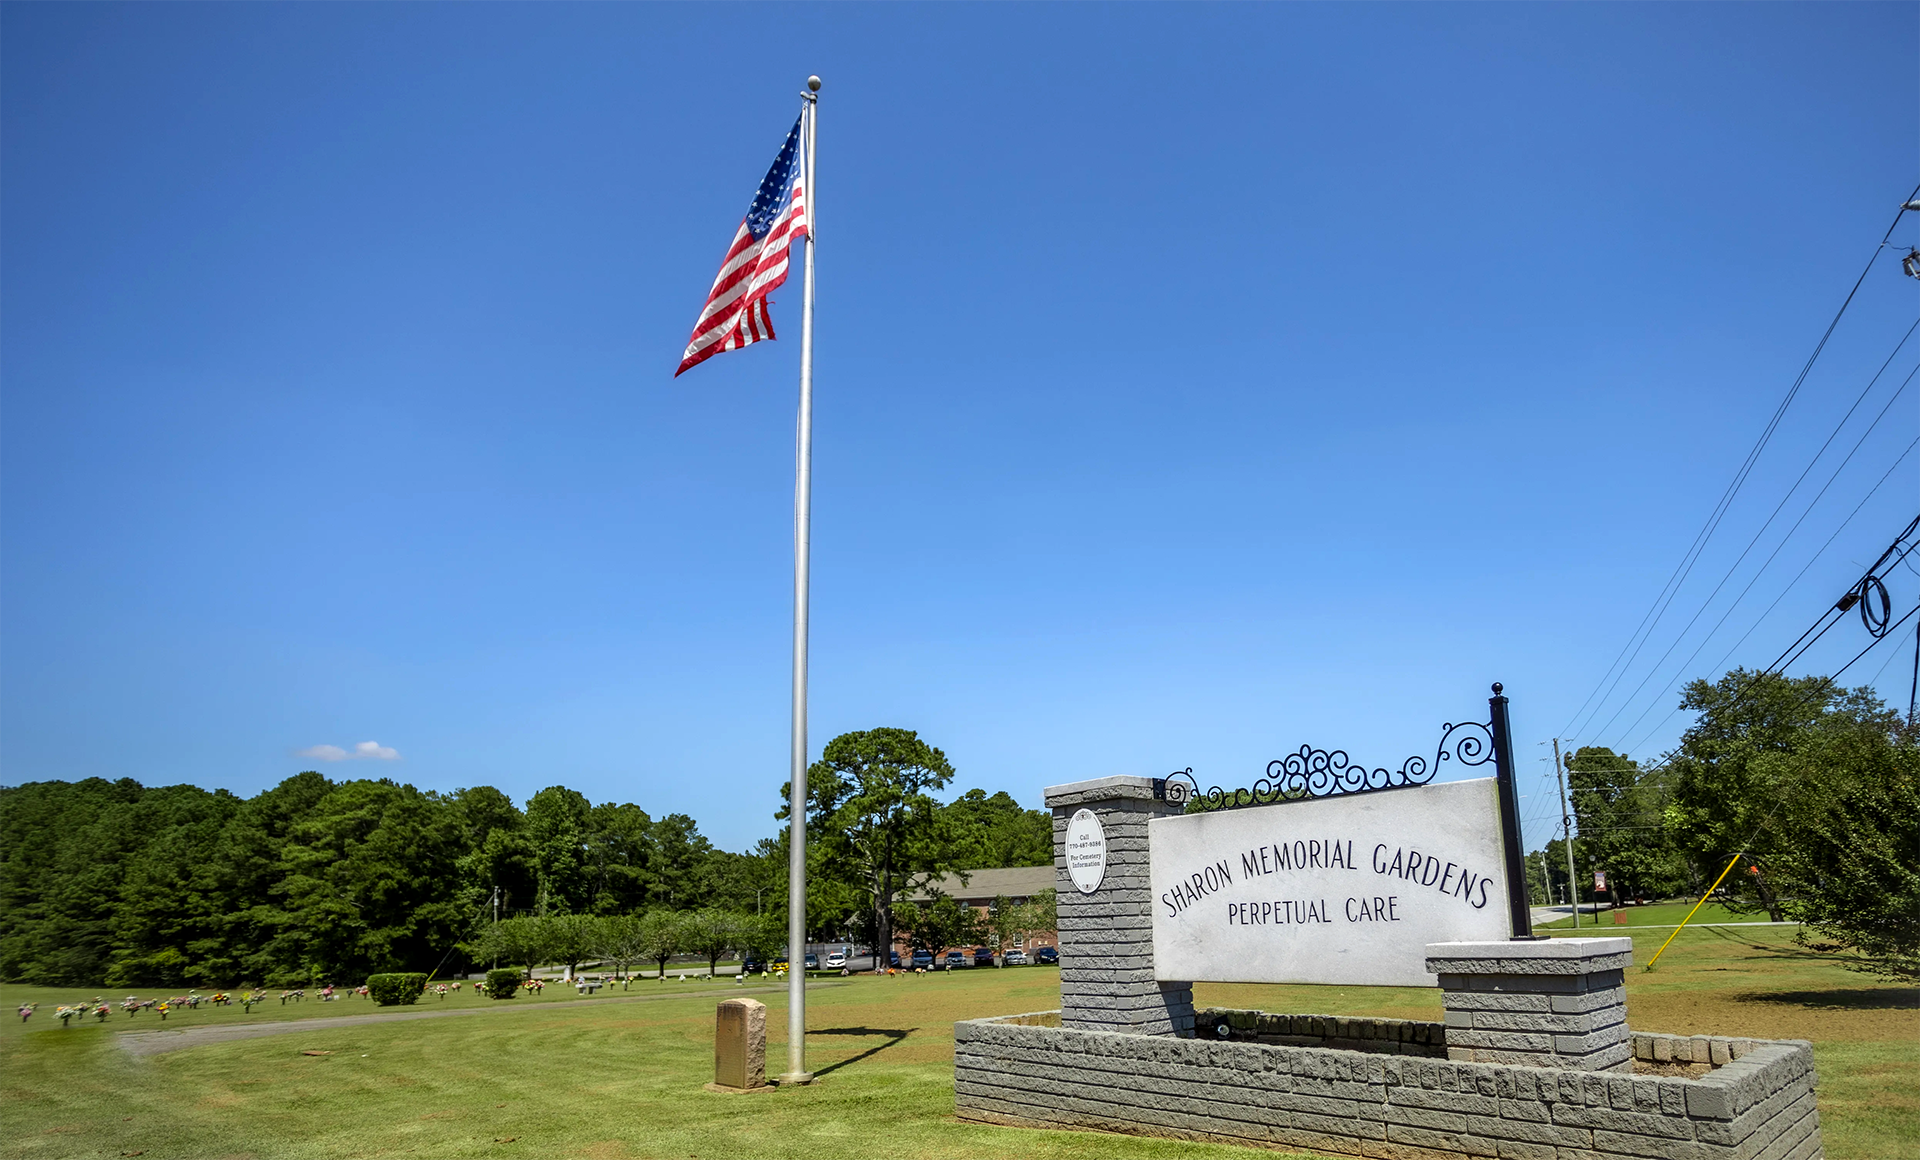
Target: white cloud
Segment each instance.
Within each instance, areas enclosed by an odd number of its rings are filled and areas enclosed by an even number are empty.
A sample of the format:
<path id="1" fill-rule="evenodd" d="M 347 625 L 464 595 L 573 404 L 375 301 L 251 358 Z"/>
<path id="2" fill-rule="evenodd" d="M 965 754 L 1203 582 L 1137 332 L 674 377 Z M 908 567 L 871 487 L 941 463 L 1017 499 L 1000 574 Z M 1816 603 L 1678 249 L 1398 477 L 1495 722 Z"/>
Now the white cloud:
<path id="1" fill-rule="evenodd" d="M 297 756 L 328 762 L 367 759 L 389 761 L 400 759 L 400 755 L 395 748 L 380 745 L 377 741 L 364 741 L 354 745 L 351 751 L 329 744 L 317 745 L 297 751 Z"/>

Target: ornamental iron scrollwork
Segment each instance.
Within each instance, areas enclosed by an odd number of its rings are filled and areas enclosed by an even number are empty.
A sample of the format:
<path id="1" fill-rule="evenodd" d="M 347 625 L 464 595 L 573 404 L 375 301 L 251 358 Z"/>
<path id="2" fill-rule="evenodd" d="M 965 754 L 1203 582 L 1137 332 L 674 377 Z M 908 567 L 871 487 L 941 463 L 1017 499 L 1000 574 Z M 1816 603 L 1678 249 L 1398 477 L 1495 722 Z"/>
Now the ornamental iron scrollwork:
<path id="1" fill-rule="evenodd" d="M 1202 791 L 1191 768 L 1152 781 L 1155 797 L 1197 812 L 1250 807 L 1418 786 L 1431 782 L 1442 763 L 1452 761 L 1463 767 L 1481 766 L 1495 761 L 1493 733 L 1489 722 L 1444 723 L 1442 736 L 1432 759 L 1417 755 L 1407 759 L 1397 770 L 1354 763 L 1344 750 L 1326 750 L 1303 744 L 1298 752 L 1268 763 L 1266 775 L 1247 787 L 1223 789 L 1217 785 Z"/>

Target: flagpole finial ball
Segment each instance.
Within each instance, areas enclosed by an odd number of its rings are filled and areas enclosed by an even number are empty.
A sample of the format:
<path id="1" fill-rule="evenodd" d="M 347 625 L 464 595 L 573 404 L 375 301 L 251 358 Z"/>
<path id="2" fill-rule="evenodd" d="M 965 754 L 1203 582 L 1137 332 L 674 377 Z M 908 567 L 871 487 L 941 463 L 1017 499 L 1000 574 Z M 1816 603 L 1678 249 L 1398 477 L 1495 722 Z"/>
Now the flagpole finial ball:
<path id="1" fill-rule="evenodd" d="M 820 90 L 822 82 L 819 76 L 813 75 L 808 77 L 807 82 L 807 86 L 810 91 L 816 93 Z"/>

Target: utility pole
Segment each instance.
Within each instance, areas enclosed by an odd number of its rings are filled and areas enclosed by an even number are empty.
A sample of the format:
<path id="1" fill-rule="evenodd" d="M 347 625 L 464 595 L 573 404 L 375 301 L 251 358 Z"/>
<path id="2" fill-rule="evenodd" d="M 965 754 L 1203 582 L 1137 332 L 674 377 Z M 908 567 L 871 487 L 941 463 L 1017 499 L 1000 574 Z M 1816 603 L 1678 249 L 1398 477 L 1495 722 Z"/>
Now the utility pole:
<path id="1" fill-rule="evenodd" d="M 1580 914 L 1578 904 L 1578 883 L 1576 875 L 1571 820 L 1566 789 L 1563 763 L 1561 755 L 1559 739 L 1555 738 L 1553 742 L 1556 775 L 1563 807 L 1563 827 L 1565 835 L 1569 880 L 1569 900 L 1572 906 L 1576 930 L 1580 925 Z"/>
<path id="2" fill-rule="evenodd" d="M 491 901 L 493 920 L 493 925 L 497 928 L 499 921 L 500 899 L 500 888 L 497 884 L 493 886 Z M 497 970 L 497 951 L 492 960 L 492 967 Z M 490 939 L 497 947 L 497 940 L 492 940 L 490 935 Z"/>

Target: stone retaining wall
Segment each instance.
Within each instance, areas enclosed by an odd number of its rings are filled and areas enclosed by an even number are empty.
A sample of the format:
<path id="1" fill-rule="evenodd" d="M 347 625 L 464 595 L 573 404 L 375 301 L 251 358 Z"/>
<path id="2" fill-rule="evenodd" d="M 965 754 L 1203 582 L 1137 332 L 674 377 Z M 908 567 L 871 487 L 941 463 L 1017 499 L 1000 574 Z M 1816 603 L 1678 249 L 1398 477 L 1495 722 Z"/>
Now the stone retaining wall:
<path id="1" fill-rule="evenodd" d="M 1057 1013 L 958 1022 L 955 1028 L 956 1114 L 964 1120 L 1033 1127 L 1087 1129 L 1387 1158 L 1515 1157 L 1519 1160 L 1596 1160 L 1613 1156 L 1667 1160 L 1803 1160 L 1821 1155 L 1811 1047 L 1805 1042 L 1632 1034 L 1634 1057 L 1663 1065 L 1689 1064 L 1703 1051 L 1709 1071 L 1698 1077 L 1606 1074 L 1522 1065 L 1475 1063 L 1308 1046 L 1179 1038 L 1048 1026 Z"/>

